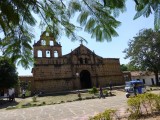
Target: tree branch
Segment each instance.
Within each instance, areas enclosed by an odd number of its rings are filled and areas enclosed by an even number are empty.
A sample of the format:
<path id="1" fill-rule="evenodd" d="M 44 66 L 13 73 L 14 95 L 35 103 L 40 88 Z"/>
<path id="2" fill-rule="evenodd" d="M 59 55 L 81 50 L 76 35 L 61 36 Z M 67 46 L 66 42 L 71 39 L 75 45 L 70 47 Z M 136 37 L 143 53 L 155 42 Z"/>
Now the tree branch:
<path id="1" fill-rule="evenodd" d="M 137 6 L 138 5 L 139 5 L 138 1 L 136 0 L 134 0 Z"/>
<path id="2" fill-rule="evenodd" d="M 70 28 L 67 27 L 57 18 L 55 16 L 52 16 L 54 19 L 56 19 L 61 25 L 63 25 L 67 30 L 71 32 L 72 35 L 76 40 L 77 38 L 74 32 L 72 32 L 72 30 Z M 43 6 L 41 6 L 41 4 L 39 2 L 37 2 L 38 4 L 37 4 L 39 8 L 41 8 L 43 11 L 47 11 L 43 8 Z M 45 20 L 45 18 L 42 13 L 40 12 L 41 15 L 43 19 L 45 22 L 49 26 L 48 22 Z M 51 30 L 50 27 L 49 28 Z M 47 4 L 49 6 L 49 5 Z M 39 4 L 39 5 L 38 4 Z"/>

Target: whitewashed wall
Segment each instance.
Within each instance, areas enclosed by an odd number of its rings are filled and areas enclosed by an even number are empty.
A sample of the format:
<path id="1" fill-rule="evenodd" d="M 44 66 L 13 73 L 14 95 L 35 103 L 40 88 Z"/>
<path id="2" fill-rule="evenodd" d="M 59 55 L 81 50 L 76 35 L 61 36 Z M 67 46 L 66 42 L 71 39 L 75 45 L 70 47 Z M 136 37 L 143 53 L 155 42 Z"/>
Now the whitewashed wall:
<path id="1" fill-rule="evenodd" d="M 132 77 L 131 76 L 132 80 L 137 80 L 138 79 L 142 81 L 144 80 L 145 81 L 145 85 L 153 85 L 152 80 L 152 78 L 154 82 L 154 86 L 156 84 L 155 75 L 152 75 L 148 76 L 133 76 Z M 159 81 L 160 79 L 160 74 L 159 76 Z"/>

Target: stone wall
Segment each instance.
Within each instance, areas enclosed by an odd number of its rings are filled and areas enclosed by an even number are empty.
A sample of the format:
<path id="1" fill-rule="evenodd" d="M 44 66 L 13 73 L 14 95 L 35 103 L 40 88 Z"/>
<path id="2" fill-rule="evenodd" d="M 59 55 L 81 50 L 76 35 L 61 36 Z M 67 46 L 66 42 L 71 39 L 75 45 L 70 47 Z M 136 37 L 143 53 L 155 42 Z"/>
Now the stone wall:
<path id="1" fill-rule="evenodd" d="M 29 81 L 33 81 L 34 80 L 33 76 L 19 76 L 19 80 L 25 82 Z"/>
<path id="2" fill-rule="evenodd" d="M 35 87 L 35 91 L 38 92 L 43 91 L 41 92 L 48 93 L 52 92 L 65 91 L 72 90 L 73 86 L 73 80 L 65 80 L 61 79 L 63 80 L 47 80 L 35 81 L 35 85 L 34 83 Z"/>
<path id="3" fill-rule="evenodd" d="M 99 85 L 106 87 L 110 82 L 115 85 L 125 84 L 124 83 L 124 81 L 122 73 L 120 69 L 120 66 L 119 59 L 115 58 L 103 58 L 97 55 L 89 49 L 82 44 L 68 54 L 64 55 L 62 55 L 62 49 L 60 44 L 55 41 L 53 36 L 46 36 L 45 37 L 46 33 L 45 31 L 41 36 L 40 40 L 34 44 L 34 58 L 35 62 L 34 67 L 32 71 L 34 77 L 33 80 L 34 91 L 54 92 L 70 90 L 81 89 L 87 87 L 92 87 L 94 86 L 99 87 Z M 56 51 L 58 54 L 58 56 L 53 55 Z M 55 43 L 52 45 L 49 43 L 51 42 Z M 86 87 L 84 82 L 86 82 Z M 40 56 L 38 55 L 41 54 Z"/>

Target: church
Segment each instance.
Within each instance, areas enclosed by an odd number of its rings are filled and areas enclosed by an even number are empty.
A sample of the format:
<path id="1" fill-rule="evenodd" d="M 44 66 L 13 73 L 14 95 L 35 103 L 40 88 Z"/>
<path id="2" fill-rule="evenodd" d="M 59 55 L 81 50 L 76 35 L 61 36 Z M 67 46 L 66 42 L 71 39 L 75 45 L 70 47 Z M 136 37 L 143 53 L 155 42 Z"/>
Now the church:
<path id="1" fill-rule="evenodd" d="M 95 54 L 94 51 L 92 51 L 81 43 L 80 45 L 69 53 L 65 55 L 62 55 L 62 47 L 60 43 L 56 42 L 56 41 L 53 36 L 46 32 L 44 32 L 41 36 L 39 41 L 35 42 L 33 46 L 34 58 L 34 66 L 32 69 L 32 74 L 33 74 L 32 78 L 30 78 L 32 81 L 32 91 L 41 91 L 45 93 L 47 93 L 65 91 L 73 90 L 86 89 L 94 87 L 107 87 L 111 82 L 112 84 L 113 85 L 120 85 L 124 84 L 124 80 L 122 72 L 120 69 L 120 63 L 118 58 L 104 58 Z"/>

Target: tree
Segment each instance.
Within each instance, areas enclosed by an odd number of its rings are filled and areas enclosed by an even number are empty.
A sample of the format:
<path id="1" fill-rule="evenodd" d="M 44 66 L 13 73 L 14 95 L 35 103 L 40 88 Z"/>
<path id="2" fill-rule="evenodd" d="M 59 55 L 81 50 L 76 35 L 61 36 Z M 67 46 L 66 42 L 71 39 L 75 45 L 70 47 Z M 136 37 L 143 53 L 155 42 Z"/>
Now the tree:
<path id="1" fill-rule="evenodd" d="M 155 74 L 156 84 L 159 85 L 158 78 L 158 74 L 160 70 L 160 33 L 159 31 L 155 31 L 151 29 L 143 29 L 145 30 L 141 30 L 137 36 L 136 35 L 132 41 L 131 39 L 128 45 L 129 47 L 123 51 L 126 53 L 126 57 L 124 58 L 130 58 L 131 63 L 135 66 L 139 68 L 144 70 L 148 70 L 154 72 Z"/>
<path id="2" fill-rule="evenodd" d="M 140 71 L 144 70 L 140 68 L 139 67 L 134 65 L 134 64 L 130 62 L 126 65 L 128 69 L 128 71 L 137 71 L 142 70 Z"/>
<path id="3" fill-rule="evenodd" d="M 98 0 L 94 1 L 88 0 L 70 0 L 66 1 L 58 0 L 51 1 L 53 0 L 0 0 L 0 32 L 4 34 L 4 36 L 0 42 L 0 47 L 3 48 L 3 52 L 5 56 L 12 57 L 13 63 L 20 63 L 23 67 L 27 68 L 31 61 L 32 56 L 31 53 L 31 48 L 30 43 L 34 36 L 31 33 L 33 32 L 33 28 L 37 22 L 35 18 L 35 15 L 39 17 L 41 21 L 40 22 L 41 27 L 45 30 L 52 34 L 56 39 L 63 34 L 64 34 L 73 40 L 86 40 L 79 35 L 74 30 L 79 30 L 84 28 L 84 32 L 85 31 L 91 34 L 91 37 L 96 38 L 97 41 L 102 41 L 104 40 L 111 41 L 112 37 L 119 36 L 115 29 L 120 25 L 120 22 L 115 19 L 119 14 L 121 12 L 125 11 L 125 0 Z M 80 24 L 80 27 L 75 25 L 70 22 L 70 20 L 75 14 L 79 14 L 77 19 Z M 12 50 L 14 54 L 10 52 Z"/>
<path id="4" fill-rule="evenodd" d="M 121 67 L 121 71 L 128 71 L 128 69 L 126 65 L 125 64 L 121 64 L 120 67 Z"/>
<path id="5" fill-rule="evenodd" d="M 159 30 L 160 28 L 160 1 L 158 0 L 134 0 L 136 4 L 136 8 L 135 6 L 137 12 L 135 16 L 134 15 L 134 19 L 136 19 L 143 15 L 145 17 L 149 17 L 154 11 L 154 26 L 155 30 Z"/>
<path id="6" fill-rule="evenodd" d="M 96 38 L 96 41 L 105 41 L 103 40 L 111 41 L 113 37 L 118 36 L 116 29 L 121 23 L 120 21 L 116 20 L 116 18 L 120 13 L 125 11 L 125 4 L 126 0 L 69 0 L 65 1 L 61 0 L 0 0 L 0 33 L 4 35 L 0 44 L 0 48 L 3 48 L 5 56 L 12 57 L 14 62 L 21 64 L 24 68 L 28 68 L 31 63 L 32 59 L 30 42 L 33 38 L 33 28 L 37 23 L 36 16 L 40 17 L 40 26 L 42 27 L 42 31 L 47 31 L 53 35 L 55 39 L 61 36 L 62 34 L 67 36 L 72 40 L 82 40 L 86 41 L 85 39 L 77 34 L 76 30 L 83 30 L 86 32 L 90 33 L 92 38 Z M 160 27 L 160 9 L 159 0 L 144 0 L 146 1 L 138 0 L 134 0 L 136 4 L 136 9 L 137 13 L 134 18 L 135 19 L 143 15 L 147 18 L 154 10 L 155 16 L 155 27 L 158 31 Z M 77 26 L 71 23 L 70 19 L 76 15 L 74 14 L 78 15 L 77 20 L 80 24 L 80 26 Z M 13 36 L 12 41 L 12 45 L 14 44 L 16 49 L 12 49 L 9 44 L 11 40 L 7 40 Z M 15 55 L 14 55 L 4 51 L 11 51 L 14 50 Z M 24 41 L 24 36 L 27 41 L 23 45 Z M 23 57 L 22 53 L 26 53 Z M 23 49 L 20 48 L 27 48 L 27 50 Z"/>
<path id="7" fill-rule="evenodd" d="M 121 64 L 120 67 L 121 65 L 121 70 L 124 71 L 138 71 L 143 69 L 138 68 L 138 67 L 131 63 L 127 63 L 129 64 Z"/>
<path id="8" fill-rule="evenodd" d="M 33 15 L 32 12 L 35 14 L 39 15 L 41 19 L 41 25 L 45 25 L 52 33 L 55 37 L 59 36 L 61 31 L 65 29 L 65 35 L 70 36 L 74 39 L 78 37 L 74 32 L 74 31 L 77 27 L 71 23 L 70 24 L 70 19 L 75 13 L 79 14 L 78 19 L 79 22 L 81 26 L 85 26 L 85 31 L 86 31 L 92 34 L 92 36 L 98 38 L 97 40 L 111 39 L 112 36 L 117 36 L 115 29 L 121 23 L 114 18 L 114 17 L 118 17 L 119 13 L 124 11 L 125 9 L 125 0 L 111 0 L 113 1 L 107 0 L 98 0 L 94 1 L 88 0 L 69 0 L 66 2 L 59 0 L 52 1 L 50 0 L 43 0 L 39 1 L 35 0 L 20 0 L 22 1 L 14 0 L 2 0 L 0 3 L 0 9 L 1 13 L 0 20 L 0 27 L 3 32 L 6 36 L 9 31 L 15 32 L 14 31 L 14 26 L 18 26 L 22 32 L 21 28 L 25 28 L 27 31 L 27 27 L 36 25 L 36 20 Z M 99 34 L 97 30 L 101 31 L 100 32 Z M 100 33 L 103 31 L 104 29 L 104 33 Z"/>
<path id="9" fill-rule="evenodd" d="M 110 41 L 114 36 L 118 36 L 118 34 L 115 30 L 120 24 L 120 22 L 115 19 L 119 14 L 120 12 L 124 12 L 125 10 L 125 0 L 103 0 L 103 3 L 102 0 L 93 1 L 89 0 L 73 0 L 69 3 L 70 13 L 72 14 L 76 14 L 74 13 L 80 12 L 79 16 L 78 14 L 78 19 L 77 19 L 81 26 L 84 26 L 84 31 L 90 33 L 92 38 L 96 38 L 96 41 L 101 41 L 106 40 Z"/>
<path id="10" fill-rule="evenodd" d="M 18 83 L 18 73 L 16 72 L 16 68 L 14 64 L 12 64 L 8 58 L 4 58 L 0 57 L 0 88 L 4 89 L 5 87 L 5 89 L 13 87 Z"/>
<path id="11" fill-rule="evenodd" d="M 23 31 L 23 34 L 19 28 L 15 28 L 14 31 L 15 31 L 14 34 L 10 33 L 8 33 L 8 34 L 5 38 L 0 40 L 0 44 L 2 53 L 4 57 L 8 57 L 11 58 L 11 62 L 15 64 L 17 63 L 18 65 L 21 64 L 25 69 L 29 68 L 32 62 L 33 62 L 32 55 L 32 49 L 31 42 L 33 37 L 34 37 L 32 33 L 29 33 L 29 31 Z"/>

